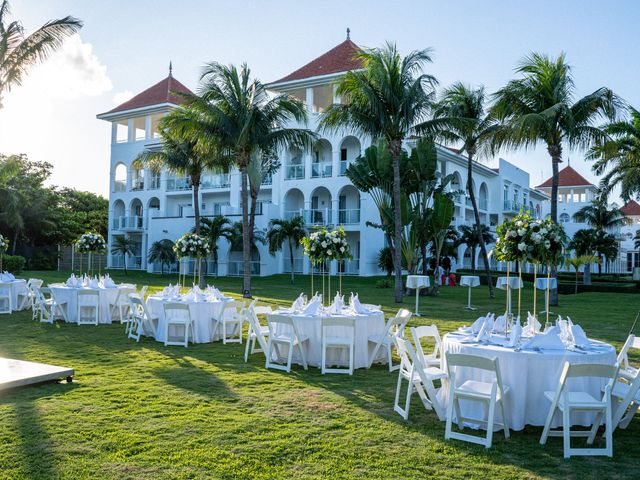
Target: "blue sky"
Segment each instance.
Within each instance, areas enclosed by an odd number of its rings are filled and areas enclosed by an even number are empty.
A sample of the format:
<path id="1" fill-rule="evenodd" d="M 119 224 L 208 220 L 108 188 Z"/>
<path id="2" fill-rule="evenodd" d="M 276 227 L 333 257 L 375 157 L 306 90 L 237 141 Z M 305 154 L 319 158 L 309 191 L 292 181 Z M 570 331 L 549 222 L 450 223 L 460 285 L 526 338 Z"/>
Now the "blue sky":
<path id="1" fill-rule="evenodd" d="M 640 62 L 635 51 L 640 43 L 640 2 L 630 1 L 469 1 L 444 2 L 426 1 L 270 1 L 156 1 L 12 0 L 13 14 L 32 30 L 49 19 L 72 13 L 86 23 L 80 34 L 50 65 L 37 68 L 23 87 L 15 89 L 5 99 L 6 108 L 0 111 L 0 153 L 27 153 L 33 160 L 47 160 L 55 165 L 53 182 L 106 194 L 108 189 L 109 125 L 94 118 L 128 96 L 141 91 L 166 76 L 169 60 L 173 60 L 175 77 L 194 89 L 203 63 L 214 60 L 225 63 L 247 62 L 257 77 L 267 82 L 285 75 L 344 40 L 346 27 L 351 29 L 351 38 L 359 45 L 373 47 L 392 39 L 403 52 L 426 47 L 434 48 L 434 63 L 428 67 L 444 87 L 457 80 L 473 84 L 484 84 L 491 93 L 512 78 L 514 66 L 526 53 L 537 51 L 555 55 L 564 50 L 573 66 L 578 95 L 584 95 L 605 84 L 633 105 L 640 106 Z M 544 147 L 528 152 L 505 152 L 500 155 L 530 172 L 533 185 L 550 175 L 550 163 Z M 570 152 L 571 164 L 590 179 L 594 179 L 580 152 Z"/>

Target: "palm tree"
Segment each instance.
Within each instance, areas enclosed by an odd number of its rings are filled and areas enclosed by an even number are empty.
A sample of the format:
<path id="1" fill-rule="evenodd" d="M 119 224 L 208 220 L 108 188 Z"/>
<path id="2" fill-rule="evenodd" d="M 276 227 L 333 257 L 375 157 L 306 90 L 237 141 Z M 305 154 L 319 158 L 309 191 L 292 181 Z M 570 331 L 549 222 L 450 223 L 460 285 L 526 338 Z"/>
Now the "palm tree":
<path id="1" fill-rule="evenodd" d="M 471 249 L 471 266 L 474 273 L 476 269 L 475 260 L 475 256 L 476 248 L 481 245 L 493 243 L 495 239 L 488 226 L 483 224 L 479 229 L 475 226 L 461 225 L 458 228 L 460 235 L 456 246 L 464 244 Z M 478 229 L 480 232 L 480 236 L 478 236 Z"/>
<path id="2" fill-rule="evenodd" d="M 229 233 L 227 238 L 230 244 L 230 251 L 242 251 L 244 242 L 243 221 L 238 221 L 231 224 L 229 228 Z M 264 244 L 268 242 L 263 231 L 255 228 L 251 236 L 252 241 L 251 248 L 256 247 L 256 243 Z"/>
<path id="3" fill-rule="evenodd" d="M 504 123 L 494 136 L 494 144 L 496 148 L 532 148 L 541 143 L 545 145 L 552 161 L 551 219 L 557 223 L 558 179 L 559 165 L 562 161 L 563 148 L 588 149 L 604 139 L 607 134 L 594 124 L 603 117 L 614 119 L 617 109 L 621 102 L 610 89 L 602 87 L 574 102 L 574 80 L 564 54 L 560 54 L 556 59 L 537 53 L 532 53 L 521 62 L 515 71 L 523 77 L 512 80 L 504 87 L 494 94 L 495 101 L 491 114 Z M 557 289 L 553 289 L 550 300 L 551 305 L 557 305 Z M 556 277 L 556 269 L 552 266 L 552 277 Z"/>
<path id="4" fill-rule="evenodd" d="M 32 65 L 46 60 L 55 50 L 61 46 L 67 37 L 77 32 L 82 26 L 82 22 L 74 17 L 69 16 L 56 20 L 51 20 L 38 29 L 26 36 L 22 24 L 16 20 L 9 22 L 8 18 L 10 11 L 8 0 L 3 0 L 0 6 L 0 108 L 2 108 L 2 97 L 4 93 L 8 93 L 14 85 L 20 85 L 24 76 Z"/>
<path id="5" fill-rule="evenodd" d="M 485 238 L 479 214 L 478 207 L 473 188 L 473 163 L 476 158 L 480 158 L 489 153 L 493 135 L 498 127 L 494 118 L 485 111 L 485 94 L 484 87 L 474 88 L 459 82 L 446 89 L 434 109 L 434 118 L 416 127 L 417 132 L 428 132 L 447 143 L 460 145 L 456 153 L 467 153 L 467 191 L 472 205 L 475 221 L 476 237 L 481 250 L 490 297 L 494 295 Z M 475 271 L 475 248 L 474 244 L 473 270 Z"/>
<path id="6" fill-rule="evenodd" d="M 403 58 L 394 44 L 388 42 L 384 48 L 367 50 L 362 51 L 357 55 L 363 66 L 361 70 L 350 71 L 338 81 L 336 94 L 348 102 L 331 105 L 322 116 L 320 123 L 321 128 L 335 131 L 340 128 L 345 128 L 360 136 L 368 137 L 374 140 L 385 139 L 392 160 L 393 174 L 393 218 L 395 281 L 395 302 L 401 302 L 403 295 L 402 268 L 402 222 L 400 209 L 401 199 L 401 177 L 400 160 L 402 149 L 402 143 L 414 130 L 415 125 L 422 122 L 432 102 L 432 95 L 425 90 L 426 86 L 432 87 L 437 83 L 435 77 L 421 73 L 424 64 L 431 61 L 430 50 L 414 51 Z"/>
<path id="7" fill-rule="evenodd" d="M 563 148 L 587 149 L 606 138 L 605 132 L 594 124 L 603 117 L 611 119 L 615 118 L 617 109 L 621 102 L 609 88 L 602 87 L 574 102 L 574 80 L 563 53 L 555 59 L 536 53 L 524 58 L 515 73 L 522 74 L 522 78 L 512 80 L 504 87 L 494 94 L 495 102 L 491 113 L 505 124 L 498 131 L 494 142 L 497 147 L 531 148 L 542 142 L 545 145 L 552 161 L 551 219 L 557 223 L 558 175 L 559 165 L 562 161 Z"/>
<path id="8" fill-rule="evenodd" d="M 640 112 L 633 107 L 629 107 L 630 119 L 611 123 L 604 128 L 609 137 L 604 141 L 594 146 L 587 155 L 587 159 L 596 160 L 593 166 L 593 170 L 597 175 L 601 175 L 608 170 L 600 182 L 599 188 L 606 194 L 610 192 L 617 186 L 621 187 L 621 197 L 626 200 L 634 196 L 640 195 Z"/>
<path id="9" fill-rule="evenodd" d="M 288 245 L 291 268 L 291 284 L 294 284 L 295 279 L 294 274 L 294 252 L 295 248 L 306 235 L 305 223 L 302 216 L 297 215 L 289 220 L 283 219 L 275 219 L 271 220 L 267 234 L 267 239 L 269 247 L 269 254 L 274 255 L 281 249 L 286 241 Z"/>
<path id="10" fill-rule="evenodd" d="M 173 122 L 177 119 L 183 120 L 185 113 L 185 108 L 177 108 L 168 113 L 159 123 L 159 130 L 161 137 L 161 149 L 144 150 L 133 162 L 134 166 L 145 166 L 156 172 L 165 169 L 172 173 L 189 178 L 193 194 L 192 199 L 195 221 L 194 232 L 200 234 L 200 211 L 199 190 L 203 173 L 208 170 L 224 171 L 228 166 L 226 159 L 223 155 L 218 154 L 213 144 L 200 142 L 184 137 L 181 132 L 173 127 Z"/>
<path id="11" fill-rule="evenodd" d="M 207 239 L 214 265 L 215 274 L 216 278 L 218 274 L 218 263 L 219 259 L 218 254 L 218 248 L 217 244 L 220 239 L 224 238 L 228 240 L 232 234 L 230 226 L 231 222 L 227 217 L 219 215 L 212 218 L 201 218 L 200 221 L 201 224 L 200 229 L 201 235 Z"/>
<path id="12" fill-rule="evenodd" d="M 568 245 L 569 250 L 574 250 L 577 256 L 583 256 L 592 255 L 596 250 L 596 245 L 597 241 L 595 231 L 592 229 L 580 229 L 574 233 L 571 240 Z M 591 284 L 591 271 L 590 273 L 591 264 L 587 264 L 584 268 L 583 282 L 586 286 Z"/>
<path id="13" fill-rule="evenodd" d="M 617 208 L 609 208 L 606 202 L 606 197 L 599 197 L 590 204 L 583 207 L 574 214 L 574 221 L 582 223 L 586 223 L 598 232 L 603 232 L 623 225 L 626 221 L 624 214 Z"/>
<path id="14" fill-rule="evenodd" d="M 565 265 L 574 268 L 575 272 L 575 293 L 578 294 L 578 277 L 579 269 L 584 266 L 586 270 L 587 265 L 591 266 L 590 265 L 594 263 L 600 264 L 600 258 L 595 255 L 580 255 L 575 257 L 565 258 Z"/>
<path id="15" fill-rule="evenodd" d="M 134 249 L 135 245 L 133 241 L 127 237 L 122 235 L 123 236 L 114 236 L 111 248 L 111 253 L 114 255 L 122 255 L 124 258 L 124 272 L 127 276 L 127 255 L 134 255 Z"/>
<path id="16" fill-rule="evenodd" d="M 243 233 L 242 247 L 244 272 L 243 277 L 243 296 L 251 298 L 251 276 L 249 267 L 251 243 L 250 234 L 253 230 L 255 208 L 250 219 L 248 171 L 252 157 L 266 155 L 292 145 L 302 147 L 309 145 L 317 136 L 308 129 L 286 128 L 287 123 L 293 120 L 300 123 L 306 123 L 307 115 L 303 104 L 288 94 L 268 95 L 265 86 L 257 79 L 252 79 L 250 70 L 245 63 L 239 69 L 234 66 L 226 66 L 213 62 L 206 66 L 201 78 L 200 95 L 184 94 L 187 106 L 184 117 L 180 120 L 171 121 L 172 125 L 181 129 L 186 134 L 204 144 L 211 143 L 222 149 L 234 162 L 241 174 L 241 198 Z"/>
<path id="17" fill-rule="evenodd" d="M 161 274 L 164 275 L 164 268 L 165 264 L 171 264 L 176 262 L 177 258 L 173 249 L 175 243 L 167 238 L 162 240 L 153 242 L 148 253 L 148 262 L 161 262 Z"/>

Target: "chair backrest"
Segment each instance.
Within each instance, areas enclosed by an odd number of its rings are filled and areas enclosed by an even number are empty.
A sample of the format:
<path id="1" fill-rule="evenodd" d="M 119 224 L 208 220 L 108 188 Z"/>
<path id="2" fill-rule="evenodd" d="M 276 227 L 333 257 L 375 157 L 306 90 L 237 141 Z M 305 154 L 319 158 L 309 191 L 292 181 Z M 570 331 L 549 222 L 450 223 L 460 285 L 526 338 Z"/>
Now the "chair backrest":
<path id="1" fill-rule="evenodd" d="M 385 328 L 387 336 L 391 338 L 397 335 L 397 336 L 404 337 L 404 330 L 406 325 L 411 318 L 412 314 L 409 310 L 405 309 L 400 309 L 396 315 L 388 320 Z"/>
<path id="2" fill-rule="evenodd" d="M 134 316 L 150 318 L 150 315 L 148 311 L 146 303 L 141 296 L 137 293 L 130 293 L 127 297 L 132 307 L 132 311 Z"/>
<path id="3" fill-rule="evenodd" d="M 556 394 L 557 399 L 563 392 L 568 378 L 604 378 L 609 379 L 604 389 L 603 399 L 606 399 L 610 394 L 619 371 L 619 364 L 610 365 L 602 364 L 576 364 L 566 361 L 561 373 Z"/>
<path id="4" fill-rule="evenodd" d="M 434 338 L 434 347 L 433 351 L 429 356 L 433 358 L 437 358 L 441 347 L 441 339 L 436 324 L 427 326 L 411 327 L 410 329 L 414 343 L 416 353 L 418 357 L 424 365 L 427 365 L 426 359 L 422 345 L 421 339 L 426 338 Z"/>
<path id="5" fill-rule="evenodd" d="M 186 319 L 190 321 L 191 320 L 190 309 L 188 304 L 176 302 L 163 303 L 163 307 L 165 315 L 165 319 L 182 318 Z"/>
<path id="6" fill-rule="evenodd" d="M 254 306 L 254 311 L 256 315 L 265 314 L 271 314 L 273 311 L 271 307 L 269 306 Z"/>
<path id="7" fill-rule="evenodd" d="M 139 293 L 140 296 L 143 300 L 145 297 L 146 292 L 148 289 L 148 285 L 144 285 L 141 289 Z"/>
<path id="8" fill-rule="evenodd" d="M 498 359 L 468 354 L 452 353 L 447 352 L 446 357 L 446 361 L 450 380 L 455 386 L 455 373 L 457 368 L 473 368 L 493 372 L 496 380 L 499 391 L 502 392 L 502 382 Z"/>
<path id="9" fill-rule="evenodd" d="M 341 327 L 346 328 L 350 330 L 350 336 L 355 338 L 355 324 L 356 320 L 355 317 L 337 316 L 333 316 L 329 317 L 321 317 L 321 328 L 322 336 L 326 335 L 325 334 L 325 329 L 329 329 L 335 327 Z"/>
<path id="10" fill-rule="evenodd" d="M 250 305 L 247 309 L 246 315 L 252 331 L 253 331 L 257 338 L 261 349 L 266 352 L 267 350 L 267 343 L 265 338 L 261 332 L 261 326 L 253 305 Z"/>
<path id="11" fill-rule="evenodd" d="M 93 306 L 97 307 L 99 304 L 99 292 L 96 290 L 78 290 L 77 295 L 77 304 L 80 306 Z"/>
<path id="12" fill-rule="evenodd" d="M 630 365 L 628 359 L 628 352 L 631 348 L 640 349 L 640 338 L 630 333 L 617 358 L 617 363 L 624 369 L 628 369 Z"/>
<path id="13" fill-rule="evenodd" d="M 43 280 L 34 278 L 30 278 L 27 283 L 27 288 L 31 291 L 33 291 L 33 288 L 36 287 L 41 287 L 43 284 Z"/>
<path id="14" fill-rule="evenodd" d="M 294 336 L 299 339 L 300 338 L 295 320 L 289 316 L 278 314 L 268 314 L 266 317 L 271 338 L 275 336 L 275 327 L 277 324 L 286 326 L 286 329 L 293 333 Z"/>
<path id="15" fill-rule="evenodd" d="M 415 367 L 414 362 L 411 357 L 410 350 L 413 354 L 413 348 L 410 342 L 406 339 L 399 337 L 395 337 L 395 341 L 396 345 L 401 361 L 400 370 L 410 376 Z"/>

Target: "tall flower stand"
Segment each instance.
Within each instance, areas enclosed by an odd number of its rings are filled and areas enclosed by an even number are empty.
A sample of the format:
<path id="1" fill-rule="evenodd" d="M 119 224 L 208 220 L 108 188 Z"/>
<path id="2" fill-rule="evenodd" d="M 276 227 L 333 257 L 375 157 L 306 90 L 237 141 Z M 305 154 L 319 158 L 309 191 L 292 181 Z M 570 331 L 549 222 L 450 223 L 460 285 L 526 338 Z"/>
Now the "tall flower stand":
<path id="1" fill-rule="evenodd" d="M 518 277 L 514 277 L 512 276 L 508 277 L 498 277 L 496 284 L 496 288 L 502 290 L 507 290 L 507 304 L 506 313 L 511 315 L 512 311 L 512 304 L 511 291 L 514 289 L 518 290 L 522 288 L 522 280 Z"/>
<path id="2" fill-rule="evenodd" d="M 408 275 L 406 282 L 406 288 L 411 289 L 415 289 L 416 295 L 416 299 L 414 316 L 420 317 L 419 310 L 419 290 L 422 288 L 430 288 L 430 277 L 421 275 Z"/>

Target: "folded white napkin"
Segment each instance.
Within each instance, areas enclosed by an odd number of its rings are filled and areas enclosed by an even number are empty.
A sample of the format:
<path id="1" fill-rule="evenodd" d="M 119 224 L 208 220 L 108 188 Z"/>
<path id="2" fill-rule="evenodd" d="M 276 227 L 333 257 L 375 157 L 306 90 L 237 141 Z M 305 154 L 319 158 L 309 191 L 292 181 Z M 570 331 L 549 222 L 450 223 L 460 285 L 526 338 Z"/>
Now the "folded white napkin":
<path id="1" fill-rule="evenodd" d="M 89 280 L 88 285 L 91 288 L 99 288 L 99 281 L 97 278 L 93 278 Z"/>
<path id="2" fill-rule="evenodd" d="M 301 293 L 292 304 L 291 309 L 293 311 L 297 311 L 301 310 L 304 306 L 304 293 Z"/>
<path id="3" fill-rule="evenodd" d="M 506 331 L 506 323 L 507 317 L 506 319 L 506 314 L 503 314 L 496 318 L 493 325 L 493 331 L 497 333 L 505 333 Z"/>
<path id="4" fill-rule="evenodd" d="M 533 316 L 530 312 L 527 312 L 527 321 L 526 325 L 523 329 L 523 335 L 530 336 L 536 333 L 536 334 L 541 332 L 541 325 L 537 318 Z M 534 330 L 534 324 L 535 326 L 535 333 Z"/>
<path id="5" fill-rule="evenodd" d="M 3 281 L 8 282 L 12 282 L 15 280 L 15 276 L 11 273 L 7 271 L 2 272 L 4 273 L 0 273 L 0 280 Z"/>
<path id="6" fill-rule="evenodd" d="M 338 291 L 334 299 L 334 302 L 329 309 L 330 313 L 337 314 L 343 313 L 342 312 L 343 307 L 344 309 L 344 296 L 341 296 Z"/>
<path id="7" fill-rule="evenodd" d="M 539 334 L 535 336 L 527 342 L 524 346 L 525 349 L 534 349 L 532 348 L 548 349 L 565 350 L 565 345 L 562 341 L 559 335 L 560 331 L 559 327 L 553 327 L 547 332 L 543 334 Z"/>
<path id="8" fill-rule="evenodd" d="M 470 328 L 472 333 L 476 334 L 476 336 L 484 324 L 486 319 L 486 316 L 481 316 L 483 317 L 478 317 L 476 321 L 472 324 Z"/>
<path id="9" fill-rule="evenodd" d="M 350 299 L 350 306 L 355 313 L 360 314 L 366 314 L 371 313 L 369 309 L 368 309 L 362 305 L 359 299 L 359 294 L 355 294 L 355 296 L 352 292 Z"/>
<path id="10" fill-rule="evenodd" d="M 586 334 L 581 326 L 573 323 L 570 327 L 571 339 L 571 343 L 579 347 L 586 348 L 590 346 L 590 343 L 586 335 Z"/>
<path id="11" fill-rule="evenodd" d="M 69 287 L 75 287 L 76 285 L 76 278 L 73 274 L 67 279 L 66 284 Z"/>
<path id="12" fill-rule="evenodd" d="M 520 316 L 518 316 L 514 325 L 510 333 L 510 337 L 509 341 L 508 346 L 512 347 L 516 347 L 518 344 L 522 335 L 522 328 L 520 318 Z"/>
<path id="13" fill-rule="evenodd" d="M 314 296 L 313 300 L 308 303 L 304 308 L 302 312 L 304 315 L 308 315 L 311 316 L 316 315 L 321 305 L 321 303 L 320 298 Z"/>
<path id="14" fill-rule="evenodd" d="M 488 338 L 490 330 L 489 325 L 489 316 L 486 317 L 476 337 L 476 342 L 480 342 Z M 491 327 L 493 324 L 492 319 L 491 321 Z"/>
<path id="15" fill-rule="evenodd" d="M 107 275 L 103 280 L 103 284 L 105 288 L 115 288 L 116 286 L 115 282 Z"/>

